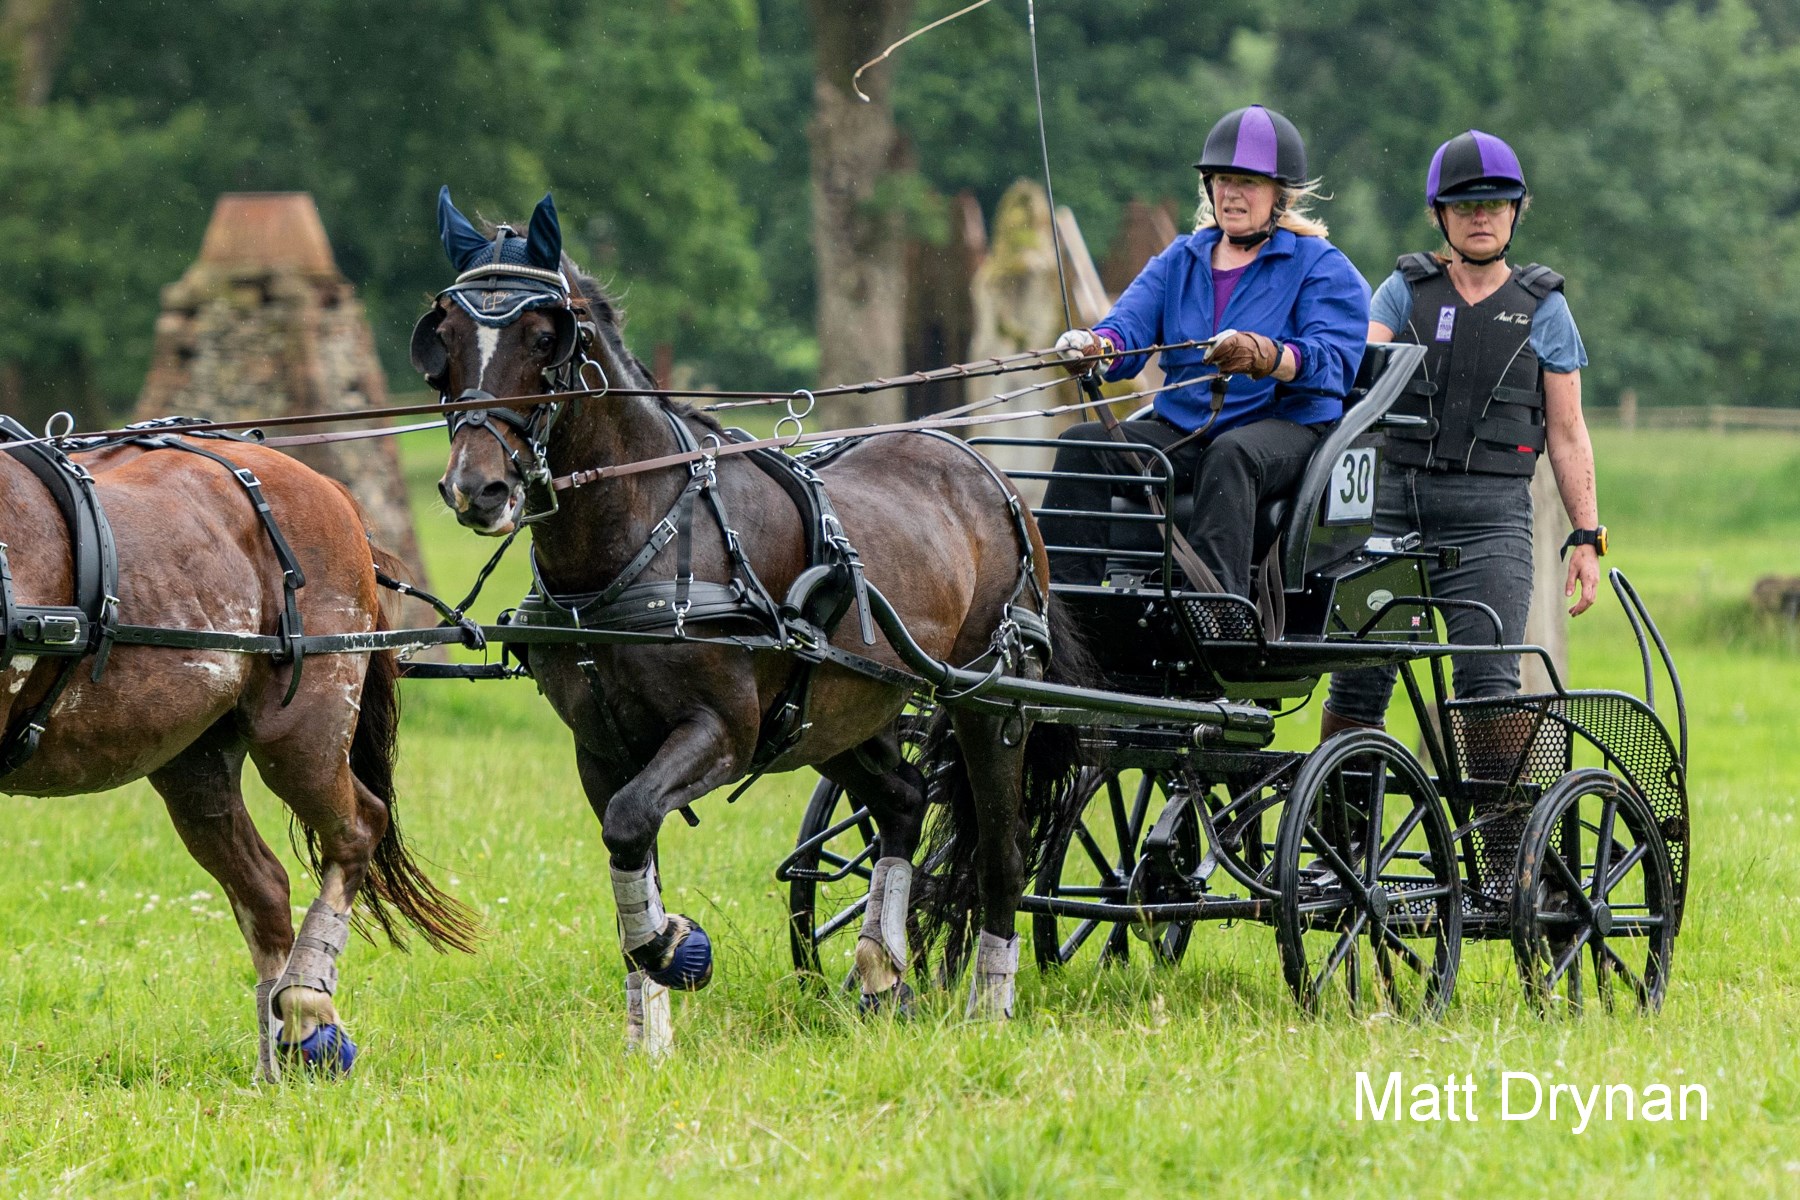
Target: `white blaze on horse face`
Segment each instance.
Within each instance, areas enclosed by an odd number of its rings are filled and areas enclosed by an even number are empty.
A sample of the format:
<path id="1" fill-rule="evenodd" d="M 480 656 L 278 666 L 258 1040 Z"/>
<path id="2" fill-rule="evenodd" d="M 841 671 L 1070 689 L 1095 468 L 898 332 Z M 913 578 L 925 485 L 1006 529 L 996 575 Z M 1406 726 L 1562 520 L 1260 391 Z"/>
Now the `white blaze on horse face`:
<path id="1" fill-rule="evenodd" d="M 501 329 L 479 324 L 476 328 L 479 363 L 476 379 L 476 387 L 486 390 L 486 372 L 497 348 Z"/>

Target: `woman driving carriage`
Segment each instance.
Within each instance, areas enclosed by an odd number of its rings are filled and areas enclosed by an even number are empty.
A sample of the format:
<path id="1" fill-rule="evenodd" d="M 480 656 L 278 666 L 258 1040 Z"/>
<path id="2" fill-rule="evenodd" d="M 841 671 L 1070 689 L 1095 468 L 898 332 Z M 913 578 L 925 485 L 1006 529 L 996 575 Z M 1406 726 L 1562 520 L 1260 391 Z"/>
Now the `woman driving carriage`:
<path id="1" fill-rule="evenodd" d="M 1095 329 L 1070 329 L 1057 343 L 1075 374 L 1089 370 L 1093 355 L 1103 356 L 1107 380 L 1134 378 L 1148 361 L 1130 348 L 1191 340 L 1210 344 L 1161 355 L 1167 384 L 1192 383 L 1157 395 L 1151 416 L 1129 423 L 1127 440 L 1159 447 L 1179 479 L 1192 478 L 1196 506 L 1186 536 L 1222 591 L 1250 596 L 1254 523 L 1259 502 L 1294 488 L 1323 432 L 1339 417 L 1364 351 L 1369 288 L 1345 256 L 1327 241 L 1327 227 L 1306 211 L 1318 184 L 1307 177 L 1305 144 L 1293 124 L 1280 114 L 1254 104 L 1228 114 L 1211 129 L 1196 167 L 1202 173 L 1196 227 L 1150 261 Z M 1077 443 L 1108 440 L 1107 425 L 1095 420 L 1064 431 L 1043 507 L 1042 524 L 1047 544 L 1074 549 L 1050 553 L 1052 578 L 1062 583 L 1101 583 L 1105 556 L 1079 551 L 1107 546 L 1107 519 L 1073 514 L 1107 510 L 1112 486 L 1084 476 L 1132 473 L 1121 454 Z"/>
<path id="2" fill-rule="evenodd" d="M 1508 644 L 1522 641 L 1533 587 L 1531 480 L 1540 452 L 1547 452 L 1573 531 L 1563 548 L 1568 557 L 1565 591 L 1577 616 L 1596 600 L 1606 530 L 1598 523 L 1592 446 L 1581 410 L 1580 369 L 1588 360 L 1556 273 L 1537 264 L 1511 268 L 1504 257 L 1530 197 L 1517 154 L 1498 137 L 1470 129 L 1440 146 L 1427 169 L 1427 213 L 1444 238 L 1444 251 L 1403 256 L 1375 296 L 1368 339 L 1426 344 L 1427 355 L 1393 412 L 1427 418 L 1418 429 L 1389 431 L 1376 493 L 1375 532 L 1390 535 L 1419 531 L 1426 551 L 1459 546 L 1461 565 L 1431 573 L 1434 596 L 1480 601 L 1496 610 Z M 1394 667 L 1361 669 L 1335 674 L 1321 720 L 1323 738 L 1350 727 L 1381 727 L 1395 681 Z M 1469 655 L 1452 658 L 1453 690 L 1459 699 L 1507 696 L 1520 690 L 1517 656 Z M 1473 645 L 1493 640 L 1487 617 L 1467 609 L 1448 609 L 1444 617 L 1450 642 Z"/>

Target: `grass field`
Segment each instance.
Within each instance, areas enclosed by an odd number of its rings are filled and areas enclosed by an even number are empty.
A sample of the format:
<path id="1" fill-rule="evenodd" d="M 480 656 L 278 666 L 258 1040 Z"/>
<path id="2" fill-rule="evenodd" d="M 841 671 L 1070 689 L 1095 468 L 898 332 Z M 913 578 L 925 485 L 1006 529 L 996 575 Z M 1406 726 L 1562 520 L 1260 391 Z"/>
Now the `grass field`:
<path id="1" fill-rule="evenodd" d="M 707 924 L 720 951 L 715 986 L 675 1004 L 679 1057 L 658 1067 L 622 1056 L 622 982 L 600 833 L 575 783 L 567 734 L 528 684 L 408 684 L 399 809 L 413 845 L 486 917 L 493 935 L 473 958 L 351 944 L 338 999 L 365 1056 L 348 1082 L 252 1087 L 251 969 L 218 887 L 188 858 L 147 785 L 80 800 L 13 800 L 0 827 L 0 1195 L 527 1196 L 1045 1196 L 1800 1195 L 1800 659 L 1792 633 L 1759 622 L 1742 602 L 1759 573 L 1800 574 L 1800 439 L 1599 431 L 1601 499 L 1616 553 L 1664 624 L 1687 682 L 1694 736 L 1692 896 L 1664 1012 L 1542 1021 L 1520 1003 L 1505 945 L 1471 945 L 1449 1019 L 1427 1026 L 1302 1020 L 1281 983 L 1271 934 L 1264 926 L 1203 927 L 1179 970 L 1078 968 L 1051 982 L 1021 971 L 1021 1018 L 1005 1028 L 961 1026 L 959 1004 L 939 998 L 912 1024 L 869 1023 L 798 988 L 787 967 L 783 898 L 770 870 L 790 843 L 812 776 L 767 780 L 735 807 L 703 802 L 697 831 L 672 821 L 663 841 L 670 902 Z M 1548 1083 L 1705 1085 L 1710 1112 L 1682 1123 L 1499 1121 L 1498 1089 L 1505 1071 L 1537 1073 Z M 1394 1070 L 1412 1083 L 1469 1076 L 1478 1123 L 1358 1123 L 1354 1074 Z M 443 443 L 421 437 L 407 451 L 434 580 L 454 593 L 490 549 L 427 503 Z M 1635 647 L 1610 595 L 1574 627 L 1572 678 L 1582 686 L 1641 687 Z M 251 802 L 269 841 L 284 844 L 282 813 L 258 786 Z M 517 561 L 488 590 L 508 603 L 522 591 Z M 1301 745 L 1311 712 L 1283 735 Z"/>

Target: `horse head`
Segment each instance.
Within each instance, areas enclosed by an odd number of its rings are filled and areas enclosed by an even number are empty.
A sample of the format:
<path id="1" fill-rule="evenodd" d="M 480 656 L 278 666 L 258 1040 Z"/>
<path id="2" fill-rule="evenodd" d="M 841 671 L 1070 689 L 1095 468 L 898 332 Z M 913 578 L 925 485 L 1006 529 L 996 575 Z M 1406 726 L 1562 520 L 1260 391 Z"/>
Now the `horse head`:
<path id="1" fill-rule="evenodd" d="M 545 395 L 578 387 L 596 332 L 585 301 L 565 272 L 560 228 L 551 196 L 543 197 L 524 234 L 504 224 L 485 237 L 456 209 L 445 186 L 439 196 L 439 231 L 447 254 L 458 275 L 414 326 L 411 363 L 446 402 Z M 447 419 L 452 451 L 438 490 L 461 524 L 485 535 L 501 535 L 556 510 L 544 450 L 562 405 L 550 399 L 532 408 L 484 407 L 452 413 Z"/>

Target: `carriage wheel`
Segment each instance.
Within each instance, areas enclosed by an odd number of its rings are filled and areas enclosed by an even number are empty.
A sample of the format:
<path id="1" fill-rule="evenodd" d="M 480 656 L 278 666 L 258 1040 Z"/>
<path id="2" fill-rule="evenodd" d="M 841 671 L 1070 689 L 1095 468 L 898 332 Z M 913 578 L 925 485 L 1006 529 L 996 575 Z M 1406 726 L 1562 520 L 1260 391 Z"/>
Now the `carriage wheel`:
<path id="1" fill-rule="evenodd" d="M 1358 730 L 1337 735 L 1306 758 L 1297 775 L 1277 833 L 1275 871 L 1280 893 L 1275 923 L 1285 978 L 1302 1007 L 1314 1015 L 1341 1005 L 1356 1013 L 1383 1012 L 1409 1019 L 1439 1016 L 1450 1001 L 1460 957 L 1462 888 L 1449 817 L 1433 785 L 1413 755 L 1387 734 Z"/>
<path id="2" fill-rule="evenodd" d="M 1610 1012 L 1617 988 L 1623 985 L 1645 1012 L 1659 1008 L 1666 989 L 1675 929 L 1672 874 L 1665 844 L 1649 806 L 1634 788 L 1604 770 L 1582 769 L 1564 776 L 1534 807 L 1521 838 L 1511 928 L 1516 960 L 1528 999 L 1540 1011 L 1580 1009 L 1584 999 L 1583 957 L 1588 958 L 1595 993 Z"/>
<path id="3" fill-rule="evenodd" d="M 795 970 L 807 977 L 824 977 L 825 960 L 820 946 L 847 929 L 850 933 L 841 962 L 846 973 L 852 970 L 853 941 L 864 911 L 874 864 L 880 855 L 876 824 L 868 810 L 849 801 L 841 787 L 822 777 L 812 792 L 796 841 L 798 852 L 787 865 L 790 951 Z M 930 714 L 909 712 L 901 717 L 902 752 L 908 760 L 917 763 Z"/>
<path id="4" fill-rule="evenodd" d="M 868 810 L 849 802 L 841 786 L 822 778 L 814 789 L 800 828 L 797 847 L 819 838 L 819 843 L 797 857 L 789 870 L 789 939 L 793 965 L 805 977 L 825 976 L 821 945 L 842 931 L 859 928 L 878 848 L 875 823 Z M 846 972 L 853 968 L 848 948 L 841 964 Z"/>
<path id="5" fill-rule="evenodd" d="M 1077 780 L 1069 811 L 1076 815 L 1050 836 L 1034 888 L 1036 896 L 1120 904 L 1142 904 L 1188 899 L 1180 880 L 1198 869 L 1203 851 L 1200 822 L 1193 798 L 1165 772 L 1146 770 L 1130 781 L 1118 770 L 1086 767 Z M 1087 946 L 1096 946 L 1102 965 L 1128 961 L 1133 940 L 1144 944 L 1153 961 L 1173 965 L 1182 960 L 1192 933 L 1193 921 L 1141 922 L 1032 914 L 1034 952 L 1041 970 L 1068 964 Z M 1167 850 L 1153 857 L 1144 853 L 1147 832 Z"/>

